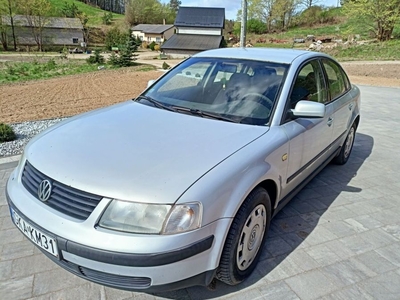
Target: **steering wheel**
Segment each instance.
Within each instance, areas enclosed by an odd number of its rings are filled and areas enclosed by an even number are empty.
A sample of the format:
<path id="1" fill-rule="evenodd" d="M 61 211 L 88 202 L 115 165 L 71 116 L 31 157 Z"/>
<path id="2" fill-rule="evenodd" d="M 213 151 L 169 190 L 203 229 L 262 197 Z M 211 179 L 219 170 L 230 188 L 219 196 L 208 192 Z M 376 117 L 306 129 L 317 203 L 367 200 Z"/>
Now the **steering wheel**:
<path id="1" fill-rule="evenodd" d="M 260 93 L 255 92 L 251 92 L 244 95 L 243 98 L 244 99 L 248 97 L 249 97 L 249 99 L 258 103 L 269 109 L 272 109 L 273 105 L 273 101 L 264 95 Z"/>

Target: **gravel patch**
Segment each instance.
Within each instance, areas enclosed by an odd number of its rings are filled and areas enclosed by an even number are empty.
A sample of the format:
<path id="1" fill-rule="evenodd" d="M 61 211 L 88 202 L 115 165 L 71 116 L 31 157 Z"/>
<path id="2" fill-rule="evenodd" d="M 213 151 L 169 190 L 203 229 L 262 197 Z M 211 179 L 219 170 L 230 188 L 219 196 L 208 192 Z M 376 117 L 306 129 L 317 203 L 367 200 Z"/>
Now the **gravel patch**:
<path id="1" fill-rule="evenodd" d="M 19 123 L 9 124 L 15 132 L 17 139 L 13 141 L 8 142 L 0 143 L 0 157 L 4 157 L 9 156 L 21 154 L 25 146 L 29 141 L 33 137 L 49 127 L 68 118 L 55 118 L 57 119 L 52 119 L 36 121 L 32 121 Z"/>

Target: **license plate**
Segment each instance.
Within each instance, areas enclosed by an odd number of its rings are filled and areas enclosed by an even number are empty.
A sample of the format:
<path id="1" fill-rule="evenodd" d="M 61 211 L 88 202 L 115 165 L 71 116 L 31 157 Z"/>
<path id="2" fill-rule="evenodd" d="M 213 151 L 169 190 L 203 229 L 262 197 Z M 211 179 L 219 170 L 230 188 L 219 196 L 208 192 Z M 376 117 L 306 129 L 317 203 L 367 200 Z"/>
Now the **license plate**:
<path id="1" fill-rule="evenodd" d="M 57 257 L 58 257 L 58 252 L 56 240 L 48 235 L 37 229 L 28 222 L 23 219 L 18 213 L 11 208 L 11 212 L 13 221 L 16 226 L 34 243 L 49 253 Z"/>

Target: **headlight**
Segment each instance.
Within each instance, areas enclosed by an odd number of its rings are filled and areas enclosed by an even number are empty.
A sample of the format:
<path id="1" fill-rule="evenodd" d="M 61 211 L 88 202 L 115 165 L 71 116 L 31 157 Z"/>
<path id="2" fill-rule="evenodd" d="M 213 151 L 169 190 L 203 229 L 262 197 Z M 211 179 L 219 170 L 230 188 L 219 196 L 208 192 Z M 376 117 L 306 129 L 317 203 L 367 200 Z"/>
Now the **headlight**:
<path id="1" fill-rule="evenodd" d="M 149 204 L 136 203 L 117 200 L 113 200 L 102 215 L 98 226 L 108 229 L 127 232 L 145 234 L 171 234 L 185 232 L 199 228 L 201 224 L 202 209 L 200 203 L 193 203 L 171 206 L 172 205 Z"/>
<path id="2" fill-rule="evenodd" d="M 198 228 L 201 226 L 202 208 L 200 203 L 189 203 L 185 204 L 175 205 L 172 209 L 167 219 L 163 230 L 163 234 L 171 234 L 184 232 L 193 230 Z"/>

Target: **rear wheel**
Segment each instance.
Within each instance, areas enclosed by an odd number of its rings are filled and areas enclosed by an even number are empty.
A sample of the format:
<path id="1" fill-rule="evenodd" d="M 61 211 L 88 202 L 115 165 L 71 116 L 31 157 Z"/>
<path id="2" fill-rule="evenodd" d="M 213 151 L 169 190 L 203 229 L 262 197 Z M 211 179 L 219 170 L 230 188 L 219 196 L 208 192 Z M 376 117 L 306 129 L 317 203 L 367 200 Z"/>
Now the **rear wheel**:
<path id="1" fill-rule="evenodd" d="M 338 156 L 333 159 L 334 164 L 342 165 L 346 163 L 347 162 L 352 150 L 354 142 L 356 130 L 356 126 L 357 125 L 353 124 L 349 131 L 349 132 L 345 141 Z"/>
<path id="2" fill-rule="evenodd" d="M 248 277 L 255 268 L 261 252 L 261 249 L 265 241 L 269 227 L 271 216 L 271 205 L 269 196 L 267 192 L 264 188 L 258 187 L 250 193 L 240 208 L 233 221 L 226 240 L 217 274 L 217 278 L 227 284 L 232 285 L 238 284 Z"/>

